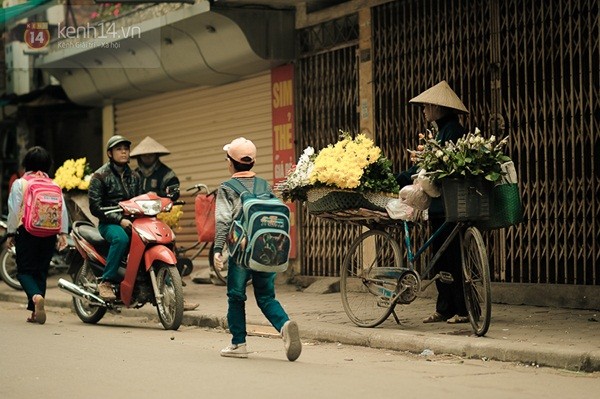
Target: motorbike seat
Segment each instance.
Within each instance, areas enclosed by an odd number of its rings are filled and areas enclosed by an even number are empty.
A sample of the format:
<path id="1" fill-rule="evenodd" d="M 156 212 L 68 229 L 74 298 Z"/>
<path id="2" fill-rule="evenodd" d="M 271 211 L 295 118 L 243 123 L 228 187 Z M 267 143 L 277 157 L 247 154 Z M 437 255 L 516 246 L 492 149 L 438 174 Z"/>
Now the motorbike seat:
<path id="1" fill-rule="evenodd" d="M 78 233 L 88 242 L 95 247 L 97 251 L 102 254 L 107 254 L 110 247 L 109 243 L 102 237 L 96 227 L 91 225 L 85 224 L 80 224 L 77 228 Z"/>

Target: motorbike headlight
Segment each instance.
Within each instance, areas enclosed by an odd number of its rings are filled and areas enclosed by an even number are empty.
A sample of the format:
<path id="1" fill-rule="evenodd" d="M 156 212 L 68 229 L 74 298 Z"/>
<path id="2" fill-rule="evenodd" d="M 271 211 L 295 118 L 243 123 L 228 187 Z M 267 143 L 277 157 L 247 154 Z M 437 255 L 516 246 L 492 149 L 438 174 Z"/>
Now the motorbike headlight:
<path id="1" fill-rule="evenodd" d="M 136 201 L 136 202 L 141 209 L 142 209 L 144 214 L 150 216 L 154 216 L 160 213 L 161 211 L 161 203 L 160 199 L 156 200 L 144 200 Z"/>

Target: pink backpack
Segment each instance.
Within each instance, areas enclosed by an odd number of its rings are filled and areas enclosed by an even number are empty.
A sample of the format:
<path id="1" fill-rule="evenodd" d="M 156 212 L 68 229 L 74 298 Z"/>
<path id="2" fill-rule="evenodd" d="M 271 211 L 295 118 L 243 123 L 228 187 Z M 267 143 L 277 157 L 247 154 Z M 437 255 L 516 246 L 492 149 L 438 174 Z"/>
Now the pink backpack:
<path id="1" fill-rule="evenodd" d="M 63 200 L 61 188 L 51 179 L 40 172 L 36 174 L 30 174 L 23 177 L 23 211 L 22 222 L 26 230 L 31 234 L 38 237 L 46 237 L 58 234 L 61 230 Z"/>

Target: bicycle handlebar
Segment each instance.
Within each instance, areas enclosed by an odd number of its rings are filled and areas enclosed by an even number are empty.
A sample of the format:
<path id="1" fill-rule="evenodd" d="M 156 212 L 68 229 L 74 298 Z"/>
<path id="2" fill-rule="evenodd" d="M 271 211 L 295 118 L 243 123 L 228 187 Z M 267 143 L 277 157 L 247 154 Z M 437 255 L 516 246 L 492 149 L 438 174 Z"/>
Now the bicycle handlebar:
<path id="1" fill-rule="evenodd" d="M 200 183 L 199 183 L 185 190 L 188 191 L 196 190 L 191 194 L 195 195 L 203 191 L 204 189 L 207 194 L 210 194 L 210 192 L 207 185 Z"/>

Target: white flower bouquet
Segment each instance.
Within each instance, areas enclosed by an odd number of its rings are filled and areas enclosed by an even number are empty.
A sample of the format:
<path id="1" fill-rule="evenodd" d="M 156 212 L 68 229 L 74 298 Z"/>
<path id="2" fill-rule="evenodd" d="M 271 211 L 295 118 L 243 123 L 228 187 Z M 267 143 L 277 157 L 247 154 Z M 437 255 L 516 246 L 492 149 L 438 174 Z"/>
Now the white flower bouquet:
<path id="1" fill-rule="evenodd" d="M 501 165 L 511 159 L 503 152 L 508 140 L 508 136 L 498 142 L 493 135 L 488 138 L 483 137 L 480 130 L 476 128 L 474 133 L 469 133 L 461 138 L 455 143 L 449 141 L 442 145 L 430 133 L 427 137 L 422 134 L 418 136 L 422 142 L 415 150 L 410 150 L 418 166 L 426 171 L 426 175 L 434 182 L 446 178 L 476 178 L 481 177 L 492 182 L 498 181 L 502 174 Z"/>

